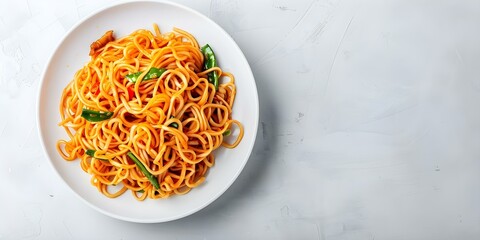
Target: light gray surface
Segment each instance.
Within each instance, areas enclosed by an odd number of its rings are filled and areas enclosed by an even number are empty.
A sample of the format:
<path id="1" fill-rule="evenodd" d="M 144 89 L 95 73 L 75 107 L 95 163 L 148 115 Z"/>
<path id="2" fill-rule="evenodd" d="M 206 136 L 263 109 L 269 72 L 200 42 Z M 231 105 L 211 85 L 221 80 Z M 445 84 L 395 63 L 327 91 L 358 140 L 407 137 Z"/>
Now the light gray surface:
<path id="1" fill-rule="evenodd" d="M 27 0 L 2 1 L 0 11 L 0 192 L 0 239 L 139 239 L 226 239 L 357 239 L 480 239 L 480 1 L 351 0 L 284 1 L 206 1 L 184 0 L 178 1 L 208 16 L 230 33 L 245 53 L 255 75 L 260 97 L 260 125 L 255 150 L 242 174 L 225 194 L 205 209 L 187 218 L 162 224 L 134 224 L 113 219 L 96 212 L 81 201 L 55 175 L 41 149 L 35 122 L 35 104 L 40 75 L 50 54 L 65 32 L 80 19 L 111 2 L 94 0 L 40 1 Z"/>

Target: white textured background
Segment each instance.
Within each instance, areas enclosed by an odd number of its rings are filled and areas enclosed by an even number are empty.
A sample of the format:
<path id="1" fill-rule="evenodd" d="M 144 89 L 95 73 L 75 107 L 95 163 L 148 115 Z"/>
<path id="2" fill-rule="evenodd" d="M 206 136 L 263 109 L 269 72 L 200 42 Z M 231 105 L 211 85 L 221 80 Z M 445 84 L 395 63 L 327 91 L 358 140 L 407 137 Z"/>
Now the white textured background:
<path id="1" fill-rule="evenodd" d="M 235 39 L 246 55 L 256 78 L 260 101 L 260 125 L 256 145 L 247 166 L 234 184 L 223 196 L 203 210 L 187 218 L 162 224 L 137 224 L 119 221 L 98 213 L 79 200 L 57 177 L 41 150 L 35 119 L 36 96 L 40 75 L 48 58 L 66 31 L 82 18 L 113 1 L 87 0 L 44 1 L 28 0 L 0 0 L 0 239 L 329 239 L 480 239 L 480 0 L 311 0 L 293 1 L 187 0 L 177 1 L 208 16 L 220 25 Z"/>

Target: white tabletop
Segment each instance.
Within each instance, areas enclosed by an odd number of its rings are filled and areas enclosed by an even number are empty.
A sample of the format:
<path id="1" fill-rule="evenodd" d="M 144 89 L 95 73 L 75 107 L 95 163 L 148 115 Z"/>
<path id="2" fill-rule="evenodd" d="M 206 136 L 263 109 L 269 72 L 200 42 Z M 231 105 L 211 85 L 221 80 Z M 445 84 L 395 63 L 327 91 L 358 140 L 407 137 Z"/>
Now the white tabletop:
<path id="1" fill-rule="evenodd" d="M 295 1 L 183 0 L 179 2 L 204 14 L 219 24 L 234 38 L 246 55 L 255 76 L 260 100 L 260 125 L 254 150 L 243 172 L 227 192 L 206 208 L 186 218 L 161 224 L 138 224 L 120 221 L 101 214 L 84 204 L 57 176 L 42 151 L 35 121 L 37 92 L 41 73 L 49 56 L 67 30 L 90 13 L 114 2 L 95 0 L 40 1 L 26 0 L 3 0 L 0 9 L 0 202 L 0 239 L 140 239 L 207 239 L 480 239 L 480 2 L 476 0 L 417 1 L 413 0 L 313 0 Z"/>

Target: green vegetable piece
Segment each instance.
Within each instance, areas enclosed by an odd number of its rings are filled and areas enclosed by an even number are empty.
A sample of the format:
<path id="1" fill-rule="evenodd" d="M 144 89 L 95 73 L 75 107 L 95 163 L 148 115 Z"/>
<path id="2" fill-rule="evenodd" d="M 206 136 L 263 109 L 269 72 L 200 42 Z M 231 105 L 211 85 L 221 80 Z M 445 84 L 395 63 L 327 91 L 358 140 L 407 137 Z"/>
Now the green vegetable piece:
<path id="1" fill-rule="evenodd" d="M 217 63 L 215 55 L 212 48 L 207 44 L 201 48 L 201 50 L 205 58 L 204 61 L 204 70 L 207 70 L 214 67 L 217 67 Z M 219 77 L 217 72 L 213 70 L 213 72 L 208 73 L 208 81 L 214 85 L 216 90 L 218 90 L 219 82 Z"/>
<path id="2" fill-rule="evenodd" d="M 88 149 L 87 151 L 86 149 L 86 154 L 94 158 L 95 158 L 95 154 L 96 150 L 94 150 Z M 108 159 L 96 158 L 97 159 L 103 161 L 108 161 Z"/>
<path id="3" fill-rule="evenodd" d="M 126 78 L 131 82 L 135 83 L 138 78 L 141 74 L 143 72 L 137 72 L 135 73 L 134 73 L 126 75 Z"/>
<path id="4" fill-rule="evenodd" d="M 156 188 L 154 189 L 158 189 L 160 188 L 157 177 L 156 177 L 147 170 L 140 160 L 136 158 L 134 154 L 132 152 L 128 152 L 127 154 L 135 163 L 138 167 L 144 174 L 147 178 L 153 185 Z"/>
<path id="5" fill-rule="evenodd" d="M 82 109 L 82 114 L 80 115 L 88 121 L 93 122 L 98 122 L 103 121 L 109 119 L 113 116 L 113 112 L 104 112 L 86 109 Z"/>
<path id="6" fill-rule="evenodd" d="M 164 68 L 158 68 L 152 67 L 147 73 L 142 80 L 149 80 L 151 79 L 158 78 L 167 70 Z M 126 75 L 126 78 L 131 82 L 135 83 L 140 75 L 143 73 L 141 72 L 137 72 L 135 73 L 134 73 Z"/>
<path id="7" fill-rule="evenodd" d="M 232 130 L 228 129 L 223 133 L 223 136 L 230 136 L 231 135 L 231 131 Z"/>
<path id="8" fill-rule="evenodd" d="M 136 192 L 140 193 L 142 193 L 146 192 L 142 189 L 143 190 L 139 190 Z"/>
<path id="9" fill-rule="evenodd" d="M 144 76 L 144 80 L 155 79 L 153 78 L 158 78 L 167 70 L 164 68 L 156 68 L 152 67 L 147 73 L 145 77 Z"/>
<path id="10" fill-rule="evenodd" d="M 93 150 L 89 149 L 87 151 L 86 149 L 86 154 L 92 157 L 94 157 L 94 155 L 96 151 L 97 150 Z"/>
<path id="11" fill-rule="evenodd" d="M 178 129 L 179 125 L 175 122 L 172 123 L 167 126 L 172 127 Z M 173 114 L 171 117 L 170 115 L 170 119 L 175 117 L 173 116 Z"/>

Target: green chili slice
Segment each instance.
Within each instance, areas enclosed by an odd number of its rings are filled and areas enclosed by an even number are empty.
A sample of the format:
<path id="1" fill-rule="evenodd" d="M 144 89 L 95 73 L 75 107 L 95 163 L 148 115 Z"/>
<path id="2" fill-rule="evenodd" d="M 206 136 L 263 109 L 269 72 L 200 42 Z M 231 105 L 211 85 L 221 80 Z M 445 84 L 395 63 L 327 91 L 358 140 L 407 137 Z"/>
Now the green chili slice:
<path id="1" fill-rule="evenodd" d="M 223 133 L 223 136 L 230 136 L 231 135 L 231 131 L 232 130 L 228 129 Z"/>
<path id="2" fill-rule="evenodd" d="M 96 150 L 87 149 L 85 153 L 90 156 L 99 160 L 104 161 L 108 161 L 108 159 L 96 158 L 95 155 Z"/>
<path id="3" fill-rule="evenodd" d="M 172 127 L 178 129 L 179 125 L 175 122 L 173 122 L 167 126 Z M 173 114 L 171 117 L 170 115 L 170 119 L 174 118 Z"/>
<path id="4" fill-rule="evenodd" d="M 201 50 L 204 56 L 204 70 L 207 70 L 214 67 L 217 67 L 217 60 L 212 48 L 207 44 L 201 48 Z M 216 90 L 218 90 L 219 82 L 219 77 L 217 72 L 213 70 L 213 72 L 208 73 L 208 81 L 214 85 Z"/>
<path id="5" fill-rule="evenodd" d="M 92 110 L 86 109 L 82 109 L 82 114 L 80 115 L 88 121 L 93 122 L 98 122 L 103 121 L 109 119 L 113 116 L 113 112 L 105 112 Z"/>
<path id="6" fill-rule="evenodd" d="M 167 70 L 164 68 L 158 68 L 152 67 L 146 74 L 142 80 L 148 80 L 156 78 L 158 78 Z M 135 83 L 138 79 L 138 77 L 142 74 L 141 70 L 140 72 L 138 72 L 126 75 L 126 78 L 131 82 Z"/>
<path id="7" fill-rule="evenodd" d="M 135 163 L 138 167 L 144 174 L 147 178 L 153 185 L 156 188 L 154 189 L 158 189 L 160 188 L 157 177 L 156 177 L 147 170 L 140 160 L 136 158 L 134 154 L 132 152 L 128 152 L 127 154 Z"/>

